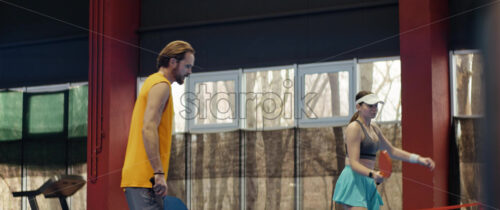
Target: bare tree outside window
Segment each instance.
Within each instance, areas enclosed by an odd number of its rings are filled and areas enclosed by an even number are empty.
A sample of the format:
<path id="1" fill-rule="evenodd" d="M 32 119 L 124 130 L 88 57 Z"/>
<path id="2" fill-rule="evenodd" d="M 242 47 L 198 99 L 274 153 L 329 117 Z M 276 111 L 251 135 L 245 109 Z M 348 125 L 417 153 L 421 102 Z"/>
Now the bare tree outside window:
<path id="1" fill-rule="evenodd" d="M 455 90 L 453 90 L 453 94 L 455 94 L 455 111 L 454 115 L 462 116 L 467 115 L 482 115 L 484 112 L 483 104 L 484 98 L 484 86 L 482 80 L 483 75 L 482 56 L 478 53 L 469 53 L 465 54 L 456 54 L 450 59 L 454 59 L 455 66 L 453 66 L 455 78 Z"/>
<path id="2" fill-rule="evenodd" d="M 331 73 L 307 74 L 305 76 L 305 92 L 304 103 L 306 108 L 304 110 L 306 118 L 312 119 L 330 117 L 349 116 L 349 73 L 344 71 L 339 72 Z M 332 84 L 336 84 L 333 87 Z"/>
<path id="3" fill-rule="evenodd" d="M 295 81 L 294 76 L 294 69 L 272 69 L 261 71 L 244 73 L 245 86 L 242 94 L 244 99 L 241 103 L 245 103 L 245 109 L 242 116 L 245 120 L 244 128 L 249 129 L 275 128 L 284 127 L 290 127 L 294 125 L 294 85 Z"/>
<path id="4" fill-rule="evenodd" d="M 382 121 L 401 121 L 401 67 L 400 60 L 380 60 L 382 61 L 367 62 L 358 64 L 358 66 L 360 77 L 360 84 L 361 90 L 367 90 L 375 93 L 386 103 L 379 106 L 379 113 L 375 120 L 379 122 Z"/>

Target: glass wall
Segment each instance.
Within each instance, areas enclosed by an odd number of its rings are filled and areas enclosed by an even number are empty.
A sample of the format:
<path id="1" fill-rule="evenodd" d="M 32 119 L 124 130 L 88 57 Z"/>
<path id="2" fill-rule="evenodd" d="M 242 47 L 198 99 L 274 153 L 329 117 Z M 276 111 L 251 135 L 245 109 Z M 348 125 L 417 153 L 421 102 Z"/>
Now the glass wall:
<path id="1" fill-rule="evenodd" d="M 482 60 L 482 56 L 479 51 L 471 50 L 465 51 L 454 51 L 450 53 L 450 58 L 451 62 L 450 70 L 452 97 L 452 115 L 455 141 L 452 146 L 450 151 L 451 155 L 450 161 L 452 165 L 451 173 L 459 173 L 458 180 L 454 180 L 458 187 L 455 194 L 450 197 L 458 203 L 473 203 L 478 201 L 481 196 L 481 192 L 478 187 L 481 182 L 481 177 L 480 172 L 481 162 L 479 156 L 479 145 L 482 138 L 480 125 L 484 112 L 484 84 Z"/>
<path id="2" fill-rule="evenodd" d="M 314 64 L 282 66 L 193 74 L 187 79 L 184 91 L 173 92 L 176 121 L 186 125 L 185 129 L 176 131 L 169 175 L 168 184 L 175 195 L 185 201 L 191 209 L 329 209 L 335 206 L 332 199 L 335 182 L 344 167 L 345 154 L 344 131 L 350 117 L 354 113 L 353 99 L 357 91 L 362 89 L 373 91 L 386 101 L 376 119 L 386 136 L 395 145 L 401 148 L 401 96 L 400 63 L 397 57 Z M 401 193 L 402 189 L 401 162 L 395 160 L 393 176 L 379 188 L 386 204 L 382 209 L 400 209 L 402 205 Z"/>
<path id="3" fill-rule="evenodd" d="M 360 60 L 358 64 L 359 80 L 360 90 L 366 90 L 378 94 L 385 103 L 379 107 L 379 113 L 375 120 L 379 122 L 401 121 L 401 64 L 399 58 L 395 57 L 394 58 L 378 59 L 372 59 Z"/>
<path id="4" fill-rule="evenodd" d="M 283 66 L 281 67 L 275 67 L 244 70 L 242 82 L 242 114 L 241 118 L 244 122 L 241 127 L 247 130 L 256 130 L 285 128 L 294 126 L 295 102 L 294 88 L 295 88 L 295 66 Z"/>
<path id="5" fill-rule="evenodd" d="M 399 57 L 383 58 L 235 70 L 197 74 L 192 74 L 183 86 L 172 84 L 175 118 L 171 162 L 168 178 L 169 192 L 185 201 L 191 209 L 330 209 L 340 207 L 332 202 L 333 191 L 337 179 L 345 165 L 344 132 L 349 119 L 355 110 L 353 104 L 355 93 L 360 90 L 372 91 L 385 101 L 375 120 L 386 137 L 397 147 L 401 148 L 401 73 Z M 57 91 L 33 92 L 0 91 L 0 172 L 0 209 L 21 209 L 21 199 L 12 197 L 11 192 L 37 188 L 53 174 L 78 174 L 86 177 L 86 148 L 88 87 L 85 85 Z M 451 53 L 452 107 L 460 174 L 479 174 L 477 154 L 479 119 L 483 112 L 483 96 L 481 56 L 477 51 L 459 51 Z M 402 209 L 402 184 L 401 161 L 393 161 L 393 175 L 378 188 L 386 204 L 381 209 Z M 479 183 L 476 176 L 460 175 L 461 202 L 468 203 L 477 200 L 479 193 L 474 187 Z M 86 188 L 71 197 L 71 209 L 86 209 Z M 59 205 L 57 201 L 39 198 L 39 207 L 51 209 Z M 138 78 L 138 90 L 141 86 L 145 78 Z"/>
<path id="6" fill-rule="evenodd" d="M 56 175 L 74 174 L 83 176 L 86 180 L 86 147 L 87 125 L 88 89 L 87 85 L 71 85 L 55 90 L 37 91 L 37 88 L 25 88 L 21 91 L 6 91 L 0 92 L 0 179 L 0 209 L 22 209 L 21 205 L 29 206 L 25 198 L 21 203 L 21 198 L 12 196 L 12 192 L 34 190 L 43 185 L 47 180 Z M 86 209 L 86 191 L 85 187 L 67 200 L 72 209 Z M 61 207 L 58 199 L 47 199 L 39 195 L 37 201 L 40 209 L 57 209 Z"/>

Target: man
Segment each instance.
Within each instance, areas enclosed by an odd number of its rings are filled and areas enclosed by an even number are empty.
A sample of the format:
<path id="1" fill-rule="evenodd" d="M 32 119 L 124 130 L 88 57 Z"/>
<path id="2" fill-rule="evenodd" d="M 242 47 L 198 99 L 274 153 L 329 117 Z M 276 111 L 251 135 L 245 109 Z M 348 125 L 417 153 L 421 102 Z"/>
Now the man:
<path id="1" fill-rule="evenodd" d="M 134 107 L 130 129 L 126 153 L 122 174 L 121 187 L 124 188 L 128 204 L 131 209 L 163 209 L 162 197 L 167 195 L 168 189 L 166 184 L 166 180 L 168 172 L 171 146 L 171 140 L 173 117 L 173 100 L 171 96 L 171 85 L 173 81 L 183 85 L 185 77 L 191 74 L 194 63 L 194 50 L 189 43 L 182 41 L 173 41 L 166 46 L 161 52 L 157 59 L 157 64 L 158 72 L 151 75 L 146 79 L 141 89 Z M 149 180 L 154 175 L 154 187 Z"/>

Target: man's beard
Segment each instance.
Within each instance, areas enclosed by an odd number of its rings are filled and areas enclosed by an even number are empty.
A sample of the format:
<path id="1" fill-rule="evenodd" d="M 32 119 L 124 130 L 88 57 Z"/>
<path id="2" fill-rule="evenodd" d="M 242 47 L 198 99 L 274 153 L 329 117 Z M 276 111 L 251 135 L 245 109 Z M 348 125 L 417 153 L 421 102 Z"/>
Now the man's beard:
<path id="1" fill-rule="evenodd" d="M 184 82 L 184 77 L 185 79 L 184 75 L 179 74 L 179 68 L 175 68 L 174 70 L 175 80 L 179 85 L 182 85 Z"/>
<path id="2" fill-rule="evenodd" d="M 176 75 L 176 82 L 180 85 L 182 85 L 184 82 L 184 76 L 182 75 Z"/>

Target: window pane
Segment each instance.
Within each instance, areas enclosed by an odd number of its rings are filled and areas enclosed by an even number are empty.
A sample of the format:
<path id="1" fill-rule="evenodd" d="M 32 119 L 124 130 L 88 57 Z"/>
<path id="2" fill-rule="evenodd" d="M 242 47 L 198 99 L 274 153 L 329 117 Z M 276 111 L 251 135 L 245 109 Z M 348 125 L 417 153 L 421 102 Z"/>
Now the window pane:
<path id="1" fill-rule="evenodd" d="M 345 71 L 330 73 L 306 74 L 305 77 L 305 84 L 304 109 L 305 117 L 310 119 L 331 117 L 348 116 L 349 112 L 349 72 Z"/>
<path id="2" fill-rule="evenodd" d="M 68 137 L 86 137 L 87 135 L 88 101 L 88 85 L 76 87 L 69 90 L 69 106 L 68 111 L 69 111 Z"/>
<path id="3" fill-rule="evenodd" d="M 480 170 L 484 163 L 481 159 L 481 140 L 483 140 L 485 135 L 481 134 L 481 118 L 453 118 L 454 130 L 456 137 L 454 144 L 456 143 L 455 150 L 458 154 L 459 168 L 454 171 L 459 172 L 460 186 L 460 192 L 469 196 L 459 198 L 462 203 L 472 203 L 476 200 L 480 199 L 481 191 L 474 186 L 477 186 L 485 181 L 481 175 Z"/>
<path id="4" fill-rule="evenodd" d="M 16 143 L 10 144 L 8 146 L 2 145 L 0 147 L 0 152 L 2 152 L 0 156 L 0 173 L 2 176 L 2 181 L 0 185 L 0 209 L 16 210 L 20 210 L 22 209 L 20 205 L 21 201 L 21 197 L 13 197 L 12 192 L 22 191 L 21 185 L 22 179 L 22 166 L 20 154 L 21 154 L 21 141 L 17 141 Z M 9 155 L 13 153 L 17 154 L 16 160 L 8 159 L 5 154 Z"/>
<path id="5" fill-rule="evenodd" d="M 65 174 L 66 168 L 66 141 L 62 139 L 44 139 L 39 141 L 25 141 L 23 147 L 23 160 L 24 170 L 26 170 L 26 181 L 27 189 L 30 190 L 38 189 L 49 179 L 55 175 L 60 175 Z M 61 205 L 57 199 L 47 199 L 41 194 L 36 196 L 39 208 L 42 209 L 58 209 Z"/>
<path id="6" fill-rule="evenodd" d="M 29 134 L 36 134 L 63 132 L 64 99 L 64 93 L 50 93 L 46 94 L 34 95 L 29 98 Z"/>
<path id="7" fill-rule="evenodd" d="M 181 134 L 173 135 L 172 136 L 171 150 L 170 163 L 168 173 L 167 185 L 169 186 L 168 190 L 169 195 L 177 197 L 186 203 L 187 198 L 186 197 L 186 175 L 185 171 L 187 163 L 186 162 L 186 149 L 185 151 L 187 141 L 186 140 L 185 135 Z"/>
<path id="8" fill-rule="evenodd" d="M 84 185 L 81 189 L 71 196 L 71 203 L 68 204 L 70 209 L 73 210 L 86 210 L 87 208 L 87 185 Z M 70 174 L 78 175 L 82 176 L 84 180 L 87 180 L 87 166 L 86 161 L 85 163 L 77 164 L 70 166 L 69 173 Z"/>
<path id="9" fill-rule="evenodd" d="M 235 81 L 214 81 L 212 82 L 201 82 L 195 84 L 195 88 L 196 100 L 194 102 L 196 109 L 194 121 L 196 125 L 201 125 L 221 123 L 231 123 L 235 121 L 236 114 L 235 112 L 236 104 Z"/>
<path id="10" fill-rule="evenodd" d="M 18 140 L 22 138 L 22 122 L 23 100 L 23 93 L 19 92 L 1 92 L 0 95 L 0 141 L 7 140 Z"/>
<path id="11" fill-rule="evenodd" d="M 174 132 L 177 133 L 181 132 L 185 132 L 186 118 L 187 117 L 185 111 L 186 103 L 182 101 L 185 100 L 184 95 L 185 89 L 185 85 L 180 85 L 176 83 L 175 83 L 173 84 L 172 85 L 172 92 L 174 108 Z"/>
<path id="12" fill-rule="evenodd" d="M 243 117 L 246 119 L 245 128 L 283 127 L 294 126 L 294 69 L 283 69 L 279 70 L 272 70 L 244 73 L 245 85 L 244 101 L 246 108 Z"/>
<path id="13" fill-rule="evenodd" d="M 245 171 L 245 183 L 246 209 L 267 209 L 271 210 L 286 209 L 284 210 L 294 209 L 294 205 L 297 198 L 295 195 L 294 158 L 294 144 L 295 134 L 294 129 L 281 129 L 283 130 L 263 131 L 246 131 L 245 134 Z"/>
<path id="14" fill-rule="evenodd" d="M 363 63 L 358 64 L 360 76 L 360 84 L 361 90 L 367 90 L 375 93 L 386 103 L 379 106 L 379 111 L 375 121 L 397 121 L 401 120 L 401 67 L 400 60 L 388 60 L 386 61 L 379 61 Z"/>
<path id="15" fill-rule="evenodd" d="M 484 90 L 482 79 L 483 70 L 482 65 L 482 58 L 480 54 L 476 53 L 472 53 L 468 54 L 457 54 L 452 56 L 455 61 L 454 72 L 455 70 L 455 85 L 456 89 L 454 91 L 456 101 L 455 102 L 455 115 L 482 115 L 484 112 L 483 108 Z"/>
<path id="16" fill-rule="evenodd" d="M 300 184 L 303 209 L 331 209 L 334 185 L 344 167 L 345 152 L 344 135 L 345 127 L 325 127 L 323 128 L 301 128 L 299 133 L 300 137 L 299 145 L 300 177 Z M 339 204 L 338 207 L 333 209 L 343 209 Z"/>
<path id="17" fill-rule="evenodd" d="M 240 145 L 239 141 L 240 137 L 239 131 L 232 132 L 210 133 L 191 135 L 191 142 L 190 146 L 191 154 L 191 209 L 200 210 L 204 209 L 217 210 L 232 210 L 239 209 L 240 203 L 240 191 L 241 187 L 240 182 Z"/>

